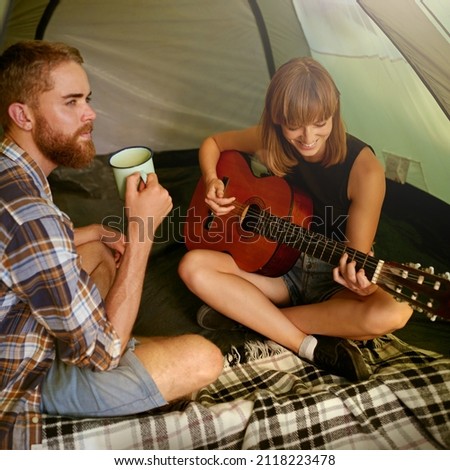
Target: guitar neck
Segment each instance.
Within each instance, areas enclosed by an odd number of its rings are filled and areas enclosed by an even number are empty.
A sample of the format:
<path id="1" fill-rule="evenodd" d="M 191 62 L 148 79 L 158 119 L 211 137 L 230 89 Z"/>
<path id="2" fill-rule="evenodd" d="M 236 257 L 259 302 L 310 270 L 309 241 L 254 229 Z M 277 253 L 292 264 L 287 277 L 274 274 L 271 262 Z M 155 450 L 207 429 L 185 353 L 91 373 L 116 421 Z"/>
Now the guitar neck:
<path id="1" fill-rule="evenodd" d="M 439 316 L 449 319 L 450 299 L 450 286 L 449 277 L 436 276 L 431 272 L 420 271 L 414 267 L 376 259 L 369 255 L 350 248 L 343 243 L 330 240 L 324 236 L 310 231 L 285 219 L 273 215 L 252 205 L 245 216 L 246 221 L 245 226 L 248 230 L 307 254 L 315 258 L 337 266 L 342 255 L 347 252 L 350 261 L 355 261 L 357 270 L 363 268 L 367 277 L 371 282 L 380 286 L 399 300 L 405 300 L 418 311 L 426 312 L 432 318 Z"/>
<path id="2" fill-rule="evenodd" d="M 384 261 L 378 260 L 371 256 L 358 251 L 349 247 L 343 243 L 331 240 L 320 234 L 308 230 L 301 226 L 292 223 L 288 220 L 278 217 L 251 205 L 246 215 L 246 221 L 245 226 L 250 230 L 276 242 L 281 243 L 313 257 L 333 265 L 337 266 L 341 257 L 344 253 L 348 253 L 348 261 L 356 261 L 356 269 L 364 269 L 368 278 L 371 282 L 376 283 Z"/>

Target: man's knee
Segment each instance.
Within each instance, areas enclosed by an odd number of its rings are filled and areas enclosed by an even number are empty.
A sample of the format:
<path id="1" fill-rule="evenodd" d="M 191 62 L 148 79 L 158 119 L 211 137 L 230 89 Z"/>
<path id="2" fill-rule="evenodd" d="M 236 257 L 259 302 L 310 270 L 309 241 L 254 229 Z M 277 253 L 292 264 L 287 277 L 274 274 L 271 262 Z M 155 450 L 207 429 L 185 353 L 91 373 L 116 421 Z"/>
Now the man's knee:
<path id="1" fill-rule="evenodd" d="M 169 401 L 180 398 L 214 382 L 222 371 L 224 359 L 220 349 L 210 341 L 199 335 L 193 334 L 185 334 L 180 336 L 168 337 L 150 337 L 142 340 L 141 344 L 135 348 L 135 353 L 155 381 L 165 399 Z"/>
<path id="2" fill-rule="evenodd" d="M 193 368 L 199 376 L 199 381 L 207 385 L 213 382 L 221 373 L 223 369 L 224 359 L 221 351 L 214 343 L 199 335 L 189 334 L 184 336 L 189 343 L 188 347 L 194 354 L 192 361 Z"/>

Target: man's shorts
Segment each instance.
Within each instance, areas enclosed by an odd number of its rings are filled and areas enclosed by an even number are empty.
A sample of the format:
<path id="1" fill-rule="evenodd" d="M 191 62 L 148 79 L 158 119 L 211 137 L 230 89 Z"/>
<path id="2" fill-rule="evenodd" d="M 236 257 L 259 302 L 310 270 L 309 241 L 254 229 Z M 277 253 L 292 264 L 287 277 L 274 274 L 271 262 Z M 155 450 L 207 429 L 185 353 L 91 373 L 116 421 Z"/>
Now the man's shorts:
<path id="1" fill-rule="evenodd" d="M 44 380 L 42 390 L 41 413 L 53 415 L 93 417 L 109 416 L 121 416 L 144 412 L 167 404 L 155 383 L 134 352 L 134 340 L 131 340 L 128 348 L 122 357 L 117 368 L 103 372 L 95 372 L 87 368 L 81 368 L 66 364 L 59 360 L 55 360 Z"/>
<path id="2" fill-rule="evenodd" d="M 283 276 L 283 279 L 286 284 L 289 291 L 292 306 L 312 304 L 327 300 L 340 291 L 345 288 L 334 281 L 332 271 L 335 266 L 302 253 L 296 263 L 290 271 Z"/>

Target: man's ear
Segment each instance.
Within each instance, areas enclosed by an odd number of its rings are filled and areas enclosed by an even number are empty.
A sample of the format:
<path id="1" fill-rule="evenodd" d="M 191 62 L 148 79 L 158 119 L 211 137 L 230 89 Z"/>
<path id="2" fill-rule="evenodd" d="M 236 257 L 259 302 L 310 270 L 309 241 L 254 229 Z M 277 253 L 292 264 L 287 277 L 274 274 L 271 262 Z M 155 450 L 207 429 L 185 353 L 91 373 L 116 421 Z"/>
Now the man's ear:
<path id="1" fill-rule="evenodd" d="M 30 110 L 28 106 L 24 104 L 15 102 L 11 104 L 8 109 L 9 116 L 18 127 L 26 131 L 30 131 L 33 126 Z"/>

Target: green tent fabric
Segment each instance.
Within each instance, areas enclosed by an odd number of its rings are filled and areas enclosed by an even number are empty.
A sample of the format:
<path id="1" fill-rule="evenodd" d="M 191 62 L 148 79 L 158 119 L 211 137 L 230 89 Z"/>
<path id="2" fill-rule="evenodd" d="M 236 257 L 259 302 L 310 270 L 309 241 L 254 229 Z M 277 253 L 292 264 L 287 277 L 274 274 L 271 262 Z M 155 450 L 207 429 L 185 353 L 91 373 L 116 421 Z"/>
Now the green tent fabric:
<path id="1" fill-rule="evenodd" d="M 99 154 L 90 167 L 82 170 L 58 168 L 48 177 L 56 204 L 70 216 L 75 226 L 99 222 L 125 225 L 123 202 L 119 199 L 107 155 L 127 145 L 147 145 L 155 151 L 155 167 L 160 182 L 170 191 L 175 207 L 159 230 L 146 275 L 135 335 L 149 336 L 200 333 L 222 348 L 228 367 L 219 382 L 190 402 L 151 414 L 122 418 L 74 420 L 53 415 L 44 419 L 42 448 L 104 448 L 146 449 L 181 447 L 180 435 L 187 448 L 215 448 L 218 435 L 222 445 L 243 446 L 234 435 L 262 448 L 385 448 L 448 448 L 448 401 L 448 359 L 450 355 L 450 320 L 438 318 L 433 322 L 417 311 L 405 327 L 391 335 L 367 342 L 361 347 L 379 374 L 365 384 L 348 385 L 304 362 L 292 369 L 291 362 L 302 362 L 288 351 L 255 361 L 264 351 L 270 356 L 272 347 L 257 334 L 245 328 L 232 331 L 207 331 L 197 324 L 195 314 L 202 302 L 186 288 L 177 273 L 178 263 L 186 251 L 182 235 L 182 223 L 200 173 L 197 150 L 203 138 L 213 132 L 252 125 L 259 120 L 266 88 L 275 69 L 292 57 L 310 55 L 328 67 L 341 90 L 343 115 L 349 132 L 370 143 L 385 166 L 388 179 L 387 193 L 375 245 L 375 257 L 388 261 L 415 262 L 435 266 L 437 274 L 450 270 L 449 240 L 450 226 L 450 123 L 449 119 L 450 65 L 450 2 L 446 0 L 126 0 L 0 0 L 0 50 L 21 39 L 36 38 L 67 42 L 81 49 L 93 91 L 93 105 L 97 113 L 94 137 Z M 351 426 L 349 407 L 354 401 L 357 425 Z M 296 385 L 290 396 L 284 385 L 294 377 Z M 313 427 L 305 425 L 305 412 L 314 414 Z M 327 406 L 325 388 L 333 389 Z M 270 390 L 270 376 L 280 380 Z M 305 372 L 314 382 L 304 382 Z M 166 443 L 173 433 L 175 443 Z M 368 426 L 360 426 L 365 416 Z M 339 397 L 343 406 L 335 406 Z"/>

